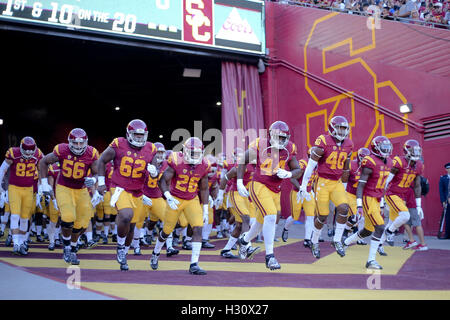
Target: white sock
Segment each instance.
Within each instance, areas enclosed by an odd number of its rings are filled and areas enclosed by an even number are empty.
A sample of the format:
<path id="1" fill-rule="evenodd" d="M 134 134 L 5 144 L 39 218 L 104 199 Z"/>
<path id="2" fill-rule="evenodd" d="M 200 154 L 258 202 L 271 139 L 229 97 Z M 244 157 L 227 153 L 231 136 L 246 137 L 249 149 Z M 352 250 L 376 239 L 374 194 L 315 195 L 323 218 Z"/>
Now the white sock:
<path id="1" fill-rule="evenodd" d="M 276 215 L 268 215 L 264 217 L 263 232 L 266 255 L 274 254 L 273 253 L 273 247 L 275 235 L 276 227 Z"/>
<path id="2" fill-rule="evenodd" d="M 305 239 L 310 240 L 311 240 L 312 234 L 312 229 L 314 222 L 314 216 L 306 216 L 305 223 Z"/>
<path id="3" fill-rule="evenodd" d="M 118 245 L 122 246 L 126 244 L 125 243 L 126 237 L 123 237 L 123 238 L 119 236 L 117 236 L 117 241 Z"/>
<path id="4" fill-rule="evenodd" d="M 131 245 L 133 248 L 136 248 L 140 247 L 139 238 L 133 238 Z"/>
<path id="5" fill-rule="evenodd" d="M 212 229 L 212 224 L 207 224 L 203 226 L 202 231 L 202 239 L 204 240 L 208 240 Z"/>
<path id="6" fill-rule="evenodd" d="M 140 238 L 144 238 L 144 237 L 146 234 L 146 232 L 144 228 L 140 228 L 142 229 L 139 229 L 140 233 Z"/>
<path id="7" fill-rule="evenodd" d="M 249 222 L 250 227 L 256 222 L 256 218 L 250 218 L 250 224 Z"/>
<path id="8" fill-rule="evenodd" d="M 99 235 L 101 234 L 102 227 L 102 223 L 98 222 L 95 223 L 96 227 L 96 234 Z"/>
<path id="9" fill-rule="evenodd" d="M 173 237 L 172 233 L 171 233 L 166 240 L 166 247 L 169 248 L 173 248 Z"/>
<path id="10" fill-rule="evenodd" d="M 343 233 L 345 229 L 346 224 L 336 223 L 335 232 L 333 240 L 335 242 L 340 242 L 342 239 Z"/>
<path id="11" fill-rule="evenodd" d="M 191 264 L 196 263 L 200 260 L 199 259 L 202 243 L 200 242 L 192 242 L 192 249 L 191 260 Z"/>
<path id="12" fill-rule="evenodd" d="M 312 230 L 312 234 L 311 241 L 313 244 L 317 244 L 319 241 L 319 239 L 322 229 L 318 229 L 316 228 L 314 223 L 313 222 Z"/>
<path id="13" fill-rule="evenodd" d="M 4 232 L 6 226 L 7 225 L 2 223 L 0 226 L 1 230 L 1 232 Z"/>
<path id="14" fill-rule="evenodd" d="M 370 244 L 369 255 L 368 257 L 368 261 L 375 260 L 376 260 L 376 254 L 379 246 L 381 242 L 380 241 L 380 240 L 375 239 L 372 237 Z"/>
<path id="15" fill-rule="evenodd" d="M 32 222 L 31 229 L 31 231 L 36 232 L 36 227 L 35 222 Z"/>
<path id="16" fill-rule="evenodd" d="M 166 241 L 161 242 L 158 237 L 153 251 L 157 254 L 159 254 L 165 242 Z"/>
<path id="17" fill-rule="evenodd" d="M 289 228 L 293 225 L 295 221 L 292 216 L 289 216 L 286 220 L 284 227 L 284 229 L 289 230 Z"/>
<path id="18" fill-rule="evenodd" d="M 182 235 L 183 237 L 187 237 L 187 227 L 186 227 L 182 229 Z"/>
<path id="19" fill-rule="evenodd" d="M 42 233 L 42 225 L 38 225 L 37 227 L 36 225 L 36 231 L 37 235 L 41 235 Z"/>
<path id="20" fill-rule="evenodd" d="M 263 229 L 263 225 L 256 221 L 252 226 L 248 232 L 244 233 L 244 241 L 250 243 L 250 241 L 254 239 L 261 231 Z"/>
<path id="21" fill-rule="evenodd" d="M 348 246 L 357 242 L 357 241 L 363 239 L 360 237 L 358 232 L 357 232 L 353 234 L 349 237 L 345 239 L 344 244 Z"/>
<path id="22" fill-rule="evenodd" d="M 104 228 L 104 232 L 107 237 L 109 233 L 109 231 L 110 226 L 109 225 L 105 225 Z"/>
<path id="23" fill-rule="evenodd" d="M 20 236 L 20 234 L 14 234 L 12 235 L 13 243 L 14 245 L 18 245 L 20 246 L 21 244 L 20 239 L 21 241 Z"/>
<path id="24" fill-rule="evenodd" d="M 93 237 L 93 235 L 92 231 L 88 231 L 90 232 L 85 232 L 87 240 L 89 241 L 87 242 L 92 241 Z"/>
<path id="25" fill-rule="evenodd" d="M 111 229 L 111 231 L 113 235 L 117 235 L 117 226 L 115 223 L 114 225 Z"/>
<path id="26" fill-rule="evenodd" d="M 226 245 L 223 250 L 231 250 L 232 248 L 236 243 L 238 239 L 239 238 L 236 238 L 232 236 L 231 235 Z"/>
<path id="27" fill-rule="evenodd" d="M 360 231 L 364 229 L 365 222 L 365 218 L 363 216 L 358 222 L 358 231 Z"/>
<path id="28" fill-rule="evenodd" d="M 50 244 L 54 244 L 55 240 L 55 223 L 51 222 L 47 225 L 48 230 L 49 242 Z"/>

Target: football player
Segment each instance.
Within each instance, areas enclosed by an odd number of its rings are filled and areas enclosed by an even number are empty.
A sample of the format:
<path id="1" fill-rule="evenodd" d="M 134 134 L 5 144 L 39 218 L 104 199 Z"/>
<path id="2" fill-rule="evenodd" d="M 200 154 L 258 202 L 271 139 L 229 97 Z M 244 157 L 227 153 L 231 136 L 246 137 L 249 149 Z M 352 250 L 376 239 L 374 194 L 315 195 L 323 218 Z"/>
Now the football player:
<path id="1" fill-rule="evenodd" d="M 110 205 L 115 206 L 118 212 L 117 221 L 117 260 L 120 265 L 120 270 L 127 271 L 129 268 L 127 262 L 127 256 L 130 245 L 133 239 L 135 224 L 139 221 L 143 220 L 144 212 L 144 207 L 142 199 L 143 193 L 142 191 L 148 170 L 151 177 L 155 177 L 158 175 L 156 154 L 157 149 L 153 143 L 147 142 L 148 132 L 147 126 L 143 120 L 135 119 L 128 124 L 126 130 L 126 138 L 120 137 L 115 139 L 102 154 L 99 161 L 98 172 L 99 178 L 98 191 L 101 195 L 105 193 L 106 189 L 105 178 L 105 167 L 108 162 L 113 161 L 114 165 L 114 169 L 111 179 L 111 198 Z"/>
<path id="2" fill-rule="evenodd" d="M 393 238 L 395 230 L 404 225 L 410 239 L 414 239 L 412 235 L 411 229 L 407 223 L 410 218 L 410 214 L 406 204 L 408 192 L 413 185 L 417 212 L 420 218 L 423 219 L 423 210 L 421 206 L 421 175 L 423 171 L 423 164 L 421 160 L 422 150 L 418 141 L 411 139 L 405 142 L 403 146 L 404 155 L 400 156 L 395 156 L 393 160 L 393 166 L 387 180 L 387 190 L 385 200 L 389 207 L 389 221 L 385 230 L 388 244 L 393 245 Z M 423 229 L 419 223 L 416 228 L 419 238 L 421 243 L 416 247 L 415 241 L 410 241 L 405 245 L 405 249 L 413 248 L 419 250 L 424 250 L 426 247 L 424 239 Z"/>
<path id="3" fill-rule="evenodd" d="M 49 209 L 49 219 L 50 221 L 48 229 L 49 239 L 49 244 L 48 249 L 52 252 L 55 248 L 55 247 L 60 245 L 59 239 L 60 229 L 61 229 L 60 224 L 61 222 L 59 209 L 57 203 L 56 198 L 53 198 L 49 204 L 48 211 Z M 56 190 L 56 183 L 58 176 L 60 172 L 60 168 L 59 161 L 49 166 L 48 179 L 48 183 L 52 186 L 52 190 Z"/>
<path id="4" fill-rule="evenodd" d="M 104 225 L 104 232 L 107 237 L 110 229 L 112 234 L 112 242 L 117 242 L 117 226 L 115 222 L 117 214 L 117 208 L 110 206 L 111 197 L 110 184 L 114 168 L 113 167 L 113 162 L 111 161 L 106 164 L 105 173 L 105 179 L 106 191 L 104 195 L 103 207 L 104 209 L 104 219 L 103 223 Z"/>
<path id="5" fill-rule="evenodd" d="M 211 155 L 207 155 L 206 159 L 208 162 L 210 168 L 208 174 L 208 188 L 209 192 L 208 223 L 202 227 L 202 248 L 213 248 L 216 246 L 209 242 L 209 238 L 212 228 L 214 220 L 214 205 L 213 198 L 217 197 L 218 189 L 218 181 L 216 173 L 217 171 L 217 161 L 215 157 Z"/>
<path id="6" fill-rule="evenodd" d="M 260 137 L 250 144 L 249 148 L 245 153 L 244 160 L 238 165 L 236 186 L 239 193 L 242 197 L 250 197 L 257 208 L 257 220 L 251 227 L 249 231 L 240 236 L 238 241 L 239 249 L 239 256 L 246 256 L 250 247 L 250 241 L 258 235 L 262 229 L 266 252 L 265 260 L 267 268 L 271 270 L 281 269 L 281 267 L 274 255 L 273 249 L 275 236 L 277 215 L 280 213 L 281 208 L 280 204 L 281 186 L 283 179 L 298 178 L 301 170 L 298 162 L 295 156 L 297 153 L 297 147 L 290 141 L 290 133 L 288 125 L 282 121 L 275 121 L 269 128 L 269 139 L 264 137 Z M 252 159 L 256 159 L 256 169 L 248 192 L 243 182 L 246 166 Z M 290 171 L 283 169 L 287 167 Z"/>
<path id="7" fill-rule="evenodd" d="M 199 257 L 202 245 L 202 228 L 208 221 L 209 213 L 208 208 L 209 204 L 208 177 L 209 165 L 207 160 L 203 157 L 204 149 L 202 141 L 196 137 L 191 137 L 184 142 L 183 147 L 183 152 L 175 152 L 168 158 L 168 166 L 160 180 L 160 187 L 166 199 L 167 203 L 163 229 L 160 233 L 153 252 L 150 262 L 151 268 L 155 271 L 158 267 L 158 261 L 161 249 L 168 236 L 172 233 L 182 212 L 193 231 L 192 244 L 191 263 L 189 269 L 189 273 L 197 275 L 205 275 L 206 271 L 201 268 L 198 264 Z M 203 211 L 199 199 L 199 188 L 200 190 L 200 199 L 203 206 Z"/>
<path id="8" fill-rule="evenodd" d="M 349 203 L 349 217 L 344 233 L 345 239 L 348 235 L 348 232 L 358 224 L 358 230 L 362 229 L 364 225 L 364 216 L 360 217 L 358 221 L 357 217 L 356 194 L 356 190 L 361 174 L 361 165 L 362 161 L 365 156 L 369 156 L 371 153 L 368 148 L 360 148 L 357 153 L 356 159 L 351 161 L 349 167 L 349 175 L 346 190 Z M 366 244 L 363 240 L 358 240 L 358 243 L 363 245 Z"/>
<path id="9" fill-rule="evenodd" d="M 313 234 L 311 240 L 311 250 L 314 257 L 320 258 L 319 237 L 324 224 L 325 224 L 330 211 L 329 206 L 330 199 L 336 207 L 336 227 L 332 244 L 341 257 L 345 256 L 345 251 L 342 244 L 342 237 L 346 224 L 349 207 L 345 189 L 348 178 L 349 170 L 349 164 L 353 149 L 353 143 L 348 137 L 350 130 L 349 124 L 345 117 L 341 116 L 335 116 L 330 120 L 328 128 L 328 134 L 321 135 L 316 139 L 315 144 L 311 150 L 311 155 L 304 173 L 300 190 L 298 194 L 298 202 L 303 199 L 310 200 L 311 198 L 307 190 L 307 186 L 310 178 L 316 166 L 318 177 L 314 192 L 316 197 L 316 209 L 318 214 L 315 218 L 313 229 Z"/>
<path id="10" fill-rule="evenodd" d="M 39 163 L 43 156 L 41 150 L 37 148 L 35 140 L 31 137 L 27 136 L 22 139 L 19 147 L 10 147 L 6 153 L 5 159 L 0 167 L 0 181 L 2 181 L 9 168 L 10 172 L 9 179 L 7 186 L 9 205 L 11 214 L 10 219 L 10 227 L 14 246 L 13 253 L 19 255 L 27 255 L 27 248 L 25 242 L 28 229 L 28 220 L 30 219 L 33 207 L 35 203 L 33 200 L 33 188 L 35 172 L 37 171 Z M 0 192 L 5 193 L 1 185 Z"/>
<path id="11" fill-rule="evenodd" d="M 96 181 L 96 177 L 88 177 L 90 169 L 95 174 L 96 163 L 99 157 L 97 149 L 89 145 L 87 133 L 82 128 L 76 128 L 71 130 L 68 136 L 68 143 L 62 143 L 55 146 L 52 152 L 46 155 L 41 162 L 39 167 L 43 195 L 52 197 L 56 196 L 57 204 L 61 214 L 61 223 L 63 242 L 64 246 L 63 253 L 63 258 L 65 262 L 75 265 L 81 263 L 76 257 L 78 238 L 88 226 L 92 210 L 91 200 L 88 189 L 94 185 Z M 56 183 L 54 194 L 52 186 L 48 183 L 48 177 L 49 165 L 60 162 L 61 168 Z"/>
<path id="12" fill-rule="evenodd" d="M 166 202 L 163 197 L 162 193 L 158 186 L 158 182 L 161 178 L 165 170 L 168 166 L 165 156 L 166 151 L 164 145 L 157 141 L 154 146 L 158 149 L 156 155 L 157 167 L 159 171 L 159 175 L 154 178 L 148 176 L 144 185 L 143 191 L 144 193 L 143 199 L 146 216 L 149 216 L 149 220 L 147 226 L 148 229 L 151 233 L 158 221 L 164 222 L 166 210 Z M 167 257 L 178 254 L 179 250 L 173 248 L 173 237 L 171 233 L 167 238 L 166 245 L 167 248 L 166 253 Z"/>
<path id="13" fill-rule="evenodd" d="M 365 156 L 361 163 L 361 175 L 357 186 L 356 195 L 357 215 L 361 216 L 365 213 L 364 229 L 360 230 L 343 241 L 346 247 L 368 236 L 372 235 L 370 243 L 369 255 L 366 264 L 366 268 L 371 269 L 383 269 L 376 260 L 376 254 L 381 243 L 381 238 L 385 229 L 383 216 L 381 214 L 380 205 L 380 201 L 383 196 L 387 178 L 392 167 L 392 162 L 390 155 L 392 152 L 392 144 L 389 139 L 383 136 L 377 136 L 371 142 L 370 149 L 371 155 Z"/>
<path id="14" fill-rule="evenodd" d="M 312 228 L 314 221 L 315 205 L 314 194 L 312 190 L 312 186 L 317 177 L 316 169 L 312 174 L 308 183 L 307 190 L 310 194 L 311 199 L 308 202 L 305 198 L 303 202 L 297 202 L 297 195 L 299 190 L 302 177 L 305 169 L 307 165 L 307 159 L 301 159 L 299 163 L 301 171 L 300 172 L 300 177 L 297 179 L 291 178 L 292 187 L 290 195 L 290 200 L 291 214 L 286 220 L 282 233 L 282 239 L 285 243 L 288 238 L 288 231 L 294 222 L 299 219 L 301 213 L 302 207 L 305 213 L 305 230 L 304 247 L 311 247 Z M 308 149 L 308 157 L 310 156 L 310 152 Z"/>
<path id="15" fill-rule="evenodd" d="M 250 202 L 248 197 L 242 197 L 239 193 L 236 184 L 237 170 L 240 159 L 243 159 L 244 154 L 242 149 L 237 148 L 235 152 L 236 156 L 235 166 L 230 170 L 221 178 L 218 193 L 214 203 L 217 208 L 221 206 L 223 201 L 225 190 L 228 182 L 231 182 L 231 186 L 228 194 L 231 204 L 230 211 L 235 218 L 235 227 L 226 245 L 220 253 L 224 258 L 238 258 L 230 251 L 236 243 L 239 237 L 243 232 L 247 232 L 249 230 L 250 222 Z M 243 184 L 247 187 L 251 180 L 253 175 L 254 167 L 250 162 L 245 166 L 245 171 L 243 179 Z M 261 247 L 252 247 L 250 245 L 245 253 L 239 256 L 240 259 L 252 258 Z"/>

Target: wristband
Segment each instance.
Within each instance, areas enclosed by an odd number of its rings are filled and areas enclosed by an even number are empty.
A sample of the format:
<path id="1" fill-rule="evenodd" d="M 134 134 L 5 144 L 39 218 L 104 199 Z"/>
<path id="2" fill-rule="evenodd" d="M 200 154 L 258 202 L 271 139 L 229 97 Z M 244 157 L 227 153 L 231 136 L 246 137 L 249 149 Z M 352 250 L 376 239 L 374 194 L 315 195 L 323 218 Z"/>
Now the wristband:
<path id="1" fill-rule="evenodd" d="M 239 184 L 243 185 L 243 179 L 237 179 L 237 184 Z"/>
<path id="2" fill-rule="evenodd" d="M 356 201 L 357 207 L 362 207 L 363 206 L 362 203 L 362 199 L 361 198 L 357 198 Z"/>
<path id="3" fill-rule="evenodd" d="M 421 198 L 417 198 L 415 199 L 416 201 L 416 205 L 417 207 L 421 207 Z"/>
<path id="4" fill-rule="evenodd" d="M 98 176 L 98 186 L 106 185 L 105 184 L 105 176 Z M 94 178 L 95 180 L 95 177 Z"/>
<path id="5" fill-rule="evenodd" d="M 170 195 L 170 191 L 166 191 L 165 193 L 164 191 L 164 197 L 165 195 L 166 199 L 172 198 L 171 193 Z"/>

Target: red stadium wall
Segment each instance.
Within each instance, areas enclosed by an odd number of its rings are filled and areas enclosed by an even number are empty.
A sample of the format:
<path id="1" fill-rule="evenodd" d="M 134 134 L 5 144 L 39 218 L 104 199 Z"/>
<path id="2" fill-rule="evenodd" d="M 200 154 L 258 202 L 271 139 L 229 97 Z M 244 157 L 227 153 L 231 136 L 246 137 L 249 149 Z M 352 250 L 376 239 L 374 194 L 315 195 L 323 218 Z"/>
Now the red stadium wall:
<path id="1" fill-rule="evenodd" d="M 450 32 L 383 20 L 376 28 L 369 28 L 372 24 L 364 17 L 333 13 L 328 11 L 270 2 L 266 2 L 266 38 L 270 59 L 265 71 L 261 76 L 265 124 L 266 128 L 275 120 L 285 120 L 291 128 L 292 139 L 300 148 L 298 158 L 306 157 L 307 148 L 313 144 L 316 137 L 326 131 L 328 119 L 335 115 L 344 115 L 351 123 L 351 136 L 357 148 L 368 145 L 373 137 L 384 134 L 394 143 L 394 154 L 402 153 L 402 144 L 409 138 L 417 139 L 424 147 L 425 175 L 430 181 L 430 193 L 423 200 L 425 216 L 423 224 L 427 234 L 436 234 L 441 210 L 438 185 L 439 176 L 444 173 L 443 165 L 450 160 L 450 137 L 424 142 L 423 119 L 442 116 L 450 111 L 450 68 L 448 64 Z M 287 217 L 290 213 L 288 197 L 291 183 L 284 183 L 282 197 L 282 216 Z M 399 111 L 399 105 L 407 102 L 413 104 L 413 112 L 404 116 Z"/>

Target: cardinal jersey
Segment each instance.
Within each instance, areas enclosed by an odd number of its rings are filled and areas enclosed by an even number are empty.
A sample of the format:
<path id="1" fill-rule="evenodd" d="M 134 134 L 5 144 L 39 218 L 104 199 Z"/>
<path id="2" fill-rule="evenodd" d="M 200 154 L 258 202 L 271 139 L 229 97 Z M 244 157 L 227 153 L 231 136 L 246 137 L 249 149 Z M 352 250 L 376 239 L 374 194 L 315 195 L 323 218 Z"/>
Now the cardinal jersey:
<path id="1" fill-rule="evenodd" d="M 113 140 L 113 142 L 109 146 L 115 150 L 114 168 L 111 180 L 111 188 L 120 187 L 133 194 L 133 196 L 138 197 L 143 194 L 142 190 L 145 183 L 147 172 L 147 164 L 151 163 L 155 154 L 156 154 L 157 150 L 153 143 L 147 142 L 144 147 L 138 149 L 131 146 L 126 138 L 121 137 Z"/>
<path id="2" fill-rule="evenodd" d="M 359 165 L 357 160 L 350 161 L 349 176 L 346 191 L 354 195 L 356 195 L 356 191 L 359 179 L 360 179 L 361 173 L 361 169 Z"/>
<path id="3" fill-rule="evenodd" d="M 255 169 L 253 164 L 250 164 L 250 163 L 246 165 L 245 172 L 243 178 L 243 185 L 246 186 L 252 179 L 253 174 Z M 237 191 L 237 180 L 238 179 L 234 178 L 230 180 L 231 182 L 231 184 L 230 191 L 235 192 L 233 191 Z M 238 166 L 237 164 L 236 167 Z"/>
<path id="4" fill-rule="evenodd" d="M 278 150 L 270 147 L 270 143 L 265 139 L 258 138 L 250 144 L 249 148 L 253 148 L 257 154 L 257 160 L 256 169 L 253 176 L 253 181 L 259 182 L 265 185 L 267 188 L 276 193 L 281 192 L 281 184 L 284 180 L 279 178 L 276 174 L 279 168 L 285 169 L 290 160 L 297 154 L 297 147 L 290 141 L 285 149 Z"/>
<path id="5" fill-rule="evenodd" d="M 413 183 L 416 177 L 421 175 L 423 171 L 423 164 L 420 160 L 415 162 L 414 166 L 410 165 L 404 156 L 396 156 L 393 160 L 393 168 L 399 169 L 397 173 L 392 180 L 387 191 L 387 195 L 395 194 L 396 195 L 402 195 L 406 193 Z"/>
<path id="6" fill-rule="evenodd" d="M 308 193 L 311 192 L 313 184 L 316 181 L 317 177 L 317 169 L 315 169 L 311 175 L 307 185 L 307 191 Z M 305 170 L 307 166 L 307 161 L 306 159 L 303 159 L 299 160 L 299 165 L 301 170 Z M 292 184 L 292 190 L 298 192 L 299 190 L 296 186 Z M 298 178 L 299 185 L 300 184 L 301 186 L 303 175 Z"/>
<path id="7" fill-rule="evenodd" d="M 144 196 L 145 195 L 150 198 L 158 198 L 162 197 L 162 193 L 158 186 L 158 181 L 162 176 L 164 172 L 168 166 L 167 161 L 164 160 L 160 168 L 159 169 L 159 173 L 158 177 L 154 178 L 150 177 L 148 173 L 143 189 Z"/>
<path id="8" fill-rule="evenodd" d="M 53 153 L 57 157 L 61 167 L 57 182 L 58 185 L 62 185 L 74 189 L 80 189 L 84 188 L 84 178 L 89 176 L 91 166 L 94 161 L 98 160 L 99 156 L 98 150 L 91 146 L 88 146 L 85 152 L 81 156 L 73 154 L 70 150 L 68 143 L 63 143 L 55 146 Z"/>
<path id="9" fill-rule="evenodd" d="M 365 167 L 373 170 L 367 181 L 364 189 L 363 196 L 367 196 L 377 198 L 378 200 L 383 196 L 386 180 L 392 167 L 392 159 L 388 158 L 384 161 L 376 156 L 370 155 L 363 158 L 361 165 L 361 173 Z"/>
<path id="10" fill-rule="evenodd" d="M 34 183 L 35 177 L 37 170 L 37 163 L 44 157 L 41 151 L 38 147 L 34 154 L 31 158 L 27 160 L 23 158 L 19 147 L 10 147 L 6 153 L 5 159 L 12 161 L 10 168 L 9 184 L 20 187 L 32 187 Z"/>
<path id="11" fill-rule="evenodd" d="M 170 192 L 172 195 L 182 199 L 189 200 L 194 199 L 198 193 L 198 182 L 209 172 L 209 165 L 207 159 L 202 159 L 201 163 L 197 165 L 191 165 L 186 163 L 183 158 L 183 154 L 180 152 L 173 152 L 167 160 L 168 166 L 172 168 L 175 172 L 174 176 L 171 181 Z"/>
<path id="12" fill-rule="evenodd" d="M 318 164 L 318 176 L 327 179 L 336 181 L 340 179 L 342 175 L 345 162 L 351 156 L 354 146 L 352 141 L 347 138 L 339 146 L 331 135 L 320 135 L 315 142 L 315 146 L 320 148 L 324 150 L 323 156 L 319 159 Z"/>

